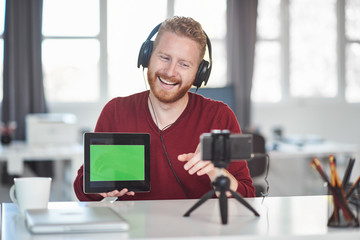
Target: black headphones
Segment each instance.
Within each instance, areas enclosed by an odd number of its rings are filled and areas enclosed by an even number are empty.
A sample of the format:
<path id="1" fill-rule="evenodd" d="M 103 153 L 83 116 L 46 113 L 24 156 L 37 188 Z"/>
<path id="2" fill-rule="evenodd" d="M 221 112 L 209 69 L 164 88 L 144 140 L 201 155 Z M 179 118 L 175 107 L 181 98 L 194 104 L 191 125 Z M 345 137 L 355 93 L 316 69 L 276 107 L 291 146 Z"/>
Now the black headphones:
<path id="1" fill-rule="evenodd" d="M 206 85 L 208 81 L 211 72 L 212 66 L 212 55 L 211 44 L 210 40 L 205 32 L 206 38 L 208 48 L 210 63 L 206 60 L 202 60 L 199 66 L 193 85 L 194 86 L 198 88 L 204 83 L 204 85 Z M 153 48 L 154 41 L 150 40 L 158 31 L 162 23 L 160 23 L 152 30 L 150 34 L 146 40 L 142 45 L 139 53 L 137 67 L 140 68 L 141 64 L 144 68 L 148 67 L 149 62 Z"/>

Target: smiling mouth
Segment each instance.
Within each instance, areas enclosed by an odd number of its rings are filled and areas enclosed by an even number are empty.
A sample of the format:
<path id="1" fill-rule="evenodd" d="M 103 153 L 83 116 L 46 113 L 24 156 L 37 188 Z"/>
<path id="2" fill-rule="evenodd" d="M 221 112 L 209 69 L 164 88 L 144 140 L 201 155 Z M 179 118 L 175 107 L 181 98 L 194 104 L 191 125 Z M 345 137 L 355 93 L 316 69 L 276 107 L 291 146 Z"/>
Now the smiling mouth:
<path id="1" fill-rule="evenodd" d="M 176 83 L 169 82 L 163 79 L 159 76 L 158 75 L 158 79 L 161 80 L 159 81 L 166 85 L 173 86 L 178 85 L 178 83 L 174 82 Z"/>

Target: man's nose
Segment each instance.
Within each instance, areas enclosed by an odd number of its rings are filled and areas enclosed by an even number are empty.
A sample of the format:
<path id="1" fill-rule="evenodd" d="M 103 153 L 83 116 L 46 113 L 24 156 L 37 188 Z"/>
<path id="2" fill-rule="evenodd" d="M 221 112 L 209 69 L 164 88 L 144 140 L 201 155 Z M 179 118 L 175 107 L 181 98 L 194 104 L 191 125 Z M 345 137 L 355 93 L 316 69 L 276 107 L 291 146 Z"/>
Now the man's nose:
<path id="1" fill-rule="evenodd" d="M 176 69 L 177 65 L 176 62 L 171 61 L 166 70 L 166 72 L 169 78 L 170 77 L 176 76 Z"/>

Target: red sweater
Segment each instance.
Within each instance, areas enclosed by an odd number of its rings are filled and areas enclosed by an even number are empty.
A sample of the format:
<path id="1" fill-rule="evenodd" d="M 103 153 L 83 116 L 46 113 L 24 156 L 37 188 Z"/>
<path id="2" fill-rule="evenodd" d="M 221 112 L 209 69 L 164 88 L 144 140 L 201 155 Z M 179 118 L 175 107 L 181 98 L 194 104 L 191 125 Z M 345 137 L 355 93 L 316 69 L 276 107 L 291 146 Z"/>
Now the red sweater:
<path id="1" fill-rule="evenodd" d="M 135 196 L 123 196 L 120 200 L 136 200 L 183 199 L 188 198 L 177 181 L 170 167 L 161 142 L 158 128 L 151 116 L 148 106 L 148 99 L 149 91 L 145 91 L 128 97 L 119 97 L 112 100 L 106 104 L 101 113 L 94 132 L 131 132 L 150 133 L 151 143 L 150 151 L 151 155 L 150 159 L 151 163 L 150 171 L 151 181 L 151 188 L 150 192 L 142 193 L 135 193 Z M 189 102 L 186 108 L 179 118 L 179 120 L 162 132 L 163 141 L 173 168 L 190 198 L 200 198 L 213 187 L 207 175 L 202 176 L 190 175 L 183 168 L 184 163 L 177 160 L 177 156 L 184 153 L 190 153 L 194 152 L 199 142 L 199 138 L 202 133 L 211 132 L 212 129 L 227 129 L 234 133 L 240 133 L 240 128 L 236 118 L 233 112 L 228 106 L 221 102 L 205 98 L 200 95 L 189 92 Z M 246 161 L 232 161 L 229 165 L 227 169 L 238 181 L 238 187 L 237 192 L 246 197 L 255 197 L 255 192 L 249 172 Z M 83 189 L 83 167 L 82 165 L 74 182 L 74 189 L 77 196 L 80 201 L 102 200 L 101 196 L 97 194 L 84 194 Z"/>

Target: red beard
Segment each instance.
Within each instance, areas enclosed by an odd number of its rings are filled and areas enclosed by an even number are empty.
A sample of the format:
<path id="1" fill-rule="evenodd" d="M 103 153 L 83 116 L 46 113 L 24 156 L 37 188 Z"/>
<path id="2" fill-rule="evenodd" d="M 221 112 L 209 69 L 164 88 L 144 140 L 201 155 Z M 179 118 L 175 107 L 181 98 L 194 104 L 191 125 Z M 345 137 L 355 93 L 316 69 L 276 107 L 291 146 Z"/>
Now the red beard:
<path id="1" fill-rule="evenodd" d="M 191 87 L 192 83 L 184 86 L 182 80 L 179 78 L 174 77 L 170 77 L 170 78 L 158 71 L 154 73 L 153 73 L 149 70 L 148 69 L 147 75 L 150 88 L 155 97 L 160 101 L 164 103 L 173 103 L 184 97 Z M 169 91 L 162 89 L 159 85 L 158 81 L 160 81 L 160 79 L 166 79 L 167 82 L 176 83 L 175 87 L 179 89 L 176 91 L 173 90 Z"/>

